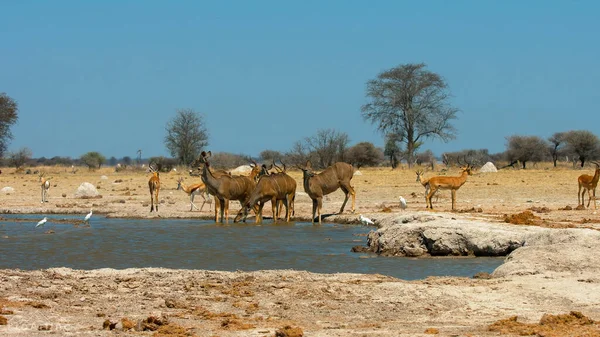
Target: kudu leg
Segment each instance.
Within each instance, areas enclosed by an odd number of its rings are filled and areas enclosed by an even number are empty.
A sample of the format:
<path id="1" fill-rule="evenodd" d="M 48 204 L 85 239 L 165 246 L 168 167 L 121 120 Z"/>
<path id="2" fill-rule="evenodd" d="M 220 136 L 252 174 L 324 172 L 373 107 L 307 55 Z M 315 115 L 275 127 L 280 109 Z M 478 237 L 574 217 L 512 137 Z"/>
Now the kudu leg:
<path id="1" fill-rule="evenodd" d="M 317 201 L 317 207 L 318 217 L 319 225 L 321 225 L 321 218 L 322 202 L 322 198 L 318 198 Z"/>
<path id="2" fill-rule="evenodd" d="M 582 188 L 580 184 L 578 190 L 577 196 L 578 194 L 578 205 L 581 205 L 582 204 L 581 199 L 581 188 Z"/>
<path id="3" fill-rule="evenodd" d="M 345 194 L 345 199 L 343 203 L 339 213 L 343 213 L 346 204 L 349 198 L 349 193 L 352 197 L 352 199 L 351 212 L 354 213 L 355 211 L 355 191 L 352 186 L 351 187 L 349 183 L 347 184 L 343 184 L 340 186 L 343 191 Z"/>
<path id="4" fill-rule="evenodd" d="M 273 223 L 277 223 L 279 212 L 279 202 L 274 196 L 271 200 L 272 210 L 273 219 Z"/>
<path id="5" fill-rule="evenodd" d="M 317 205 L 317 201 L 318 200 L 314 199 L 312 201 L 313 206 L 312 209 L 312 214 L 311 223 L 314 224 L 314 220 L 316 215 Z"/>

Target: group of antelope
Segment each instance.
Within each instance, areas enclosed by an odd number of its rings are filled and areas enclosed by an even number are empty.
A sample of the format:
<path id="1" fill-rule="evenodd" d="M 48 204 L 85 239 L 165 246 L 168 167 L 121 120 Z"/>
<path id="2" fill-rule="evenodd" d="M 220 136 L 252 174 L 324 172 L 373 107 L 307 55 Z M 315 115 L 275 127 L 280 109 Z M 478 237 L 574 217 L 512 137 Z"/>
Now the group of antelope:
<path id="1" fill-rule="evenodd" d="M 286 211 L 284 218 L 288 223 L 294 212 L 294 205 L 297 185 L 295 179 L 288 175 L 285 164 L 277 165 L 273 162 L 270 166 L 253 163 L 249 176 L 241 176 L 233 175 L 223 170 L 212 170 L 209 160 L 212 153 L 203 151 L 198 161 L 198 168 L 201 172 L 202 182 L 194 185 L 186 186 L 183 182 L 183 178 L 179 178 L 177 189 L 185 191 L 190 197 L 190 210 L 197 208 L 194 202 L 195 195 L 200 195 L 204 200 L 200 211 L 207 202 L 211 205 L 210 195 L 214 196 L 215 204 L 215 222 L 228 222 L 229 216 L 229 201 L 238 200 L 243 206 L 236 216 L 234 222 L 245 221 L 250 210 L 254 210 L 257 224 L 263 221 L 262 211 L 266 202 L 271 201 L 273 218 L 276 223 L 280 216 L 284 206 Z M 352 196 L 352 213 L 355 209 L 355 190 L 350 184 L 355 169 L 349 163 L 337 162 L 317 175 L 313 170 L 309 160 L 304 167 L 297 166 L 303 171 L 303 180 L 304 190 L 312 200 L 313 205 L 312 222 L 317 218 L 320 224 L 322 217 L 321 213 L 323 196 L 332 193 L 340 187 L 345 194 L 345 199 L 340 210 L 342 214 L 350 195 Z M 149 188 L 151 196 L 151 212 L 158 209 L 158 191 L 160 187 L 159 173 L 153 168 L 149 167 L 153 175 L 149 181 Z"/>
<path id="2" fill-rule="evenodd" d="M 456 192 L 466 181 L 468 175 L 472 175 L 473 166 L 470 164 L 466 164 L 461 167 L 461 175 L 457 177 L 436 176 L 426 180 L 423 176 L 425 171 L 417 169 L 416 173 L 417 177 L 416 181 L 422 184 L 425 189 L 425 194 L 426 208 L 430 208 L 433 209 L 431 199 L 439 189 L 447 189 L 451 190 L 452 202 L 452 210 L 455 210 Z M 585 207 L 589 208 L 592 199 L 594 202 L 594 209 L 596 209 L 596 199 L 595 192 L 600 176 L 600 164 L 594 161 L 593 163 L 596 167 L 594 175 L 583 174 L 578 177 L 578 207 L 584 208 Z M 584 206 L 585 192 L 588 192 L 588 201 L 587 206 Z"/>
<path id="3" fill-rule="evenodd" d="M 194 185 L 186 186 L 183 182 L 183 178 L 179 178 L 177 189 L 185 191 L 190 197 L 190 211 L 197 207 L 194 203 L 194 195 L 201 195 L 204 200 L 200 210 L 208 203 L 213 204 L 210 195 L 214 195 L 215 205 L 215 222 L 229 222 L 229 201 L 238 200 L 242 206 L 233 222 L 245 221 L 251 209 L 255 212 L 257 224 L 263 221 L 262 211 L 266 202 L 271 201 L 274 223 L 280 218 L 282 208 L 285 207 L 286 211 L 284 218 L 288 223 L 294 212 L 294 204 L 297 185 L 295 180 L 287 174 L 285 164 L 278 166 L 273 162 L 270 166 L 253 163 L 249 176 L 235 176 L 223 170 L 212 170 L 209 161 L 212 152 L 202 152 L 199 160 L 199 168 L 202 182 Z M 336 163 L 317 174 L 313 170 L 311 164 L 308 160 L 304 167 L 297 166 L 303 173 L 303 183 L 305 191 L 312 201 L 312 222 L 321 223 L 321 213 L 323 197 L 341 188 L 346 196 L 339 212 L 342 214 L 349 198 L 352 195 L 352 205 L 351 210 L 354 214 L 356 193 L 350 183 L 354 173 L 353 165 L 341 162 Z M 474 167 L 469 163 L 464 164 L 459 161 L 462 173 L 458 176 L 435 176 L 425 180 L 423 170 L 416 170 L 417 180 L 425 189 L 426 208 L 433 209 L 432 198 L 439 190 L 451 190 L 452 210 L 455 211 L 457 190 L 466 182 L 468 175 L 472 174 Z M 594 177 L 584 174 L 579 177 L 578 205 L 583 206 L 585 193 L 588 192 L 588 208 L 593 198 L 595 207 L 595 189 L 600 177 L 600 164 L 593 162 L 596 166 Z M 149 168 L 153 174 L 149 181 L 149 188 L 151 196 L 151 212 L 158 209 L 158 193 L 160 186 L 159 174 L 153 167 Z"/>

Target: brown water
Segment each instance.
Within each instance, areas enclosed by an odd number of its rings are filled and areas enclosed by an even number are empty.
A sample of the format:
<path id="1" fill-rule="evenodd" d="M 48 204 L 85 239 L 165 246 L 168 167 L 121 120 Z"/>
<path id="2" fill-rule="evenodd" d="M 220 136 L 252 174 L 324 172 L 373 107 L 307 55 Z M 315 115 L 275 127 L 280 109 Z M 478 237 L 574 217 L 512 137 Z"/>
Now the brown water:
<path id="1" fill-rule="evenodd" d="M 326 224 L 316 227 L 308 223 L 272 224 L 268 222 L 260 226 L 248 224 L 217 225 L 209 221 L 172 219 L 116 219 L 94 216 L 89 227 L 76 227 L 70 224 L 53 223 L 51 219 L 69 219 L 66 215 L 50 216 L 44 227 L 34 228 L 41 215 L 5 215 L 5 221 L 0 222 L 0 268 L 18 268 L 28 270 L 55 267 L 68 267 L 77 269 L 155 267 L 233 271 L 237 270 L 248 271 L 271 269 L 292 269 L 323 273 L 377 273 L 405 279 L 420 279 L 433 275 L 472 276 L 478 272 L 491 272 L 503 262 L 503 258 L 450 258 L 416 259 L 378 256 L 374 254 L 354 253 L 350 251 L 353 246 L 366 244 L 366 235 L 372 228 L 353 225 Z M 16 218 L 32 219 L 30 223 L 11 221 Z M 51 228 L 55 234 L 43 234 Z"/>

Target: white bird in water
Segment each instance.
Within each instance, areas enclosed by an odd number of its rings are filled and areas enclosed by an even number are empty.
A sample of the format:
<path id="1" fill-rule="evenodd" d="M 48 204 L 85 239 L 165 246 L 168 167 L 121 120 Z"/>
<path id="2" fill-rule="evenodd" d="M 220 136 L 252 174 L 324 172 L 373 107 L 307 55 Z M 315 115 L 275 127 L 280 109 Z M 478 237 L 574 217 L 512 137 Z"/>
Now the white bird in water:
<path id="1" fill-rule="evenodd" d="M 87 223 L 91 217 L 92 215 L 92 210 L 90 210 L 90 212 L 85 216 L 84 221 L 85 222 Z"/>
<path id="2" fill-rule="evenodd" d="M 40 226 L 43 226 L 47 221 L 47 217 L 45 217 L 37 223 L 35 227 L 36 228 Z"/>
<path id="3" fill-rule="evenodd" d="M 366 217 L 365 217 L 361 214 L 360 213 L 359 218 L 360 222 L 364 225 L 374 225 L 374 222 L 370 219 Z"/>
<path id="4" fill-rule="evenodd" d="M 403 209 L 401 210 L 405 210 L 407 207 L 407 203 L 405 199 L 401 196 L 399 196 L 400 206 Z"/>

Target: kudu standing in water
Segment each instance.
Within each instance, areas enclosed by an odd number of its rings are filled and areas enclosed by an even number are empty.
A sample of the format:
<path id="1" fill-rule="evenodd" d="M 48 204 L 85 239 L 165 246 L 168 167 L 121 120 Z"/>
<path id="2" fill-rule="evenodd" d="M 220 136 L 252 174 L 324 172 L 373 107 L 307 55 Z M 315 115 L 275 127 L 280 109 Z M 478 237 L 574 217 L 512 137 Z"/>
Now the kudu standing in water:
<path id="1" fill-rule="evenodd" d="M 224 218 L 226 223 L 228 223 L 229 205 L 229 200 L 238 200 L 243 206 L 248 200 L 250 195 L 256 184 L 255 180 L 261 168 L 255 163 L 249 176 L 234 176 L 224 175 L 217 177 L 210 171 L 208 159 L 211 155 L 211 152 L 202 151 L 200 159 L 203 164 L 201 177 L 209 190 L 209 193 L 213 194 L 218 199 L 220 206 L 220 219 L 222 224 Z M 220 220 L 215 215 L 215 223 Z"/>
<path id="2" fill-rule="evenodd" d="M 314 174 L 310 161 L 307 161 L 305 167 L 297 167 L 303 171 L 303 180 L 304 190 L 312 200 L 313 205 L 312 222 L 314 224 L 315 215 L 318 211 L 318 223 L 321 224 L 321 213 L 323 196 L 331 193 L 341 188 L 345 194 L 345 199 L 340 209 L 339 213 L 343 213 L 346 204 L 351 193 L 352 197 L 352 206 L 351 210 L 353 214 L 355 210 L 355 193 L 354 188 L 349 184 L 354 174 L 354 169 L 352 165 L 344 162 L 338 162 L 330 166 L 319 174 Z"/>
<path id="3" fill-rule="evenodd" d="M 276 223 L 280 213 L 280 201 L 286 208 L 286 222 L 289 222 L 293 207 L 297 185 L 295 180 L 282 170 L 280 173 L 269 173 L 266 165 L 262 165 L 261 175 L 257 184 L 250 196 L 249 200 L 245 203 L 233 222 L 245 221 L 249 210 L 253 208 L 258 204 L 258 211 L 256 217 L 256 223 L 262 223 L 262 210 L 265 203 L 270 200 L 272 205 L 272 211 L 274 223 Z"/>

